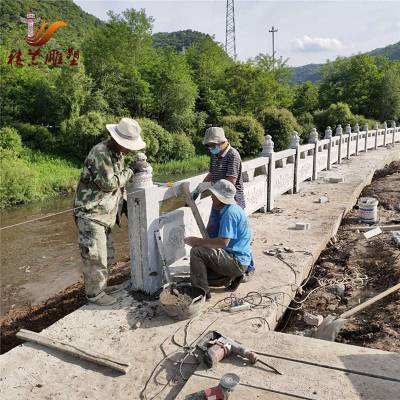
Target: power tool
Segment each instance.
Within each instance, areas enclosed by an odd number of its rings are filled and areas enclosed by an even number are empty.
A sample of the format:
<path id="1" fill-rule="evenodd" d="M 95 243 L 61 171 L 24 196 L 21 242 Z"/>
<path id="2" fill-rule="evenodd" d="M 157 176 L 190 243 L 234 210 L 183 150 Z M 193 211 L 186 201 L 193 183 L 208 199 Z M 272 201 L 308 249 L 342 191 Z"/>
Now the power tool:
<path id="1" fill-rule="evenodd" d="M 277 374 L 281 375 L 280 372 L 270 365 L 259 359 L 256 353 L 245 347 L 238 342 L 216 331 L 210 331 L 198 342 L 197 347 L 203 354 L 203 359 L 207 366 L 211 368 L 217 364 L 220 361 L 227 357 L 231 354 L 240 356 L 249 360 L 253 365 L 257 362 L 266 366 Z"/>
<path id="2" fill-rule="evenodd" d="M 196 393 L 194 393 L 186 397 L 186 400 L 227 400 L 238 384 L 240 380 L 239 376 L 233 373 L 227 373 L 222 376 L 219 383 L 217 387 L 208 388 Z"/>

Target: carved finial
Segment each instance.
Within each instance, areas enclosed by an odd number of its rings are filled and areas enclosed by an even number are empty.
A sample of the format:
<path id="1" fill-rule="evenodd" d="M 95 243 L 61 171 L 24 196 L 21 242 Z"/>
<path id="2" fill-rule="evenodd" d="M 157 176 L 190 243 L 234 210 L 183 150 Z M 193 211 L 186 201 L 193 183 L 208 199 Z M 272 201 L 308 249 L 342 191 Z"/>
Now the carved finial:
<path id="1" fill-rule="evenodd" d="M 293 131 L 291 138 L 291 139 L 289 147 L 292 148 L 297 148 L 299 145 L 300 139 L 297 131 Z"/>
<path id="2" fill-rule="evenodd" d="M 272 138 L 270 135 L 266 135 L 265 138 L 262 148 L 261 156 L 266 157 L 268 157 L 272 155 L 274 151 L 274 141 L 273 143 Z"/>
<path id="3" fill-rule="evenodd" d="M 152 176 L 152 172 L 153 168 L 147 161 L 147 157 L 143 152 L 138 152 L 134 159 L 133 165 L 134 169 L 133 188 L 138 189 L 145 188 L 153 186 Z"/>
<path id="4" fill-rule="evenodd" d="M 348 123 L 345 127 L 345 134 L 351 134 L 351 125 L 349 124 Z"/>
<path id="5" fill-rule="evenodd" d="M 367 132 L 368 132 L 369 126 L 368 128 L 368 123 L 367 121 L 364 125 L 363 130 Z"/>
<path id="6" fill-rule="evenodd" d="M 341 136 L 343 134 L 343 130 L 341 124 L 337 125 L 335 133 L 335 136 Z"/>
<path id="7" fill-rule="evenodd" d="M 396 123 L 393 119 L 391 122 L 391 128 L 396 128 Z"/>
<path id="8" fill-rule="evenodd" d="M 378 128 L 378 124 L 375 120 L 372 124 L 372 129 L 377 130 Z"/>
<path id="9" fill-rule="evenodd" d="M 325 137 L 323 138 L 327 139 L 331 139 L 332 137 L 332 131 L 330 126 L 328 126 L 325 131 Z"/>
<path id="10" fill-rule="evenodd" d="M 382 128 L 386 130 L 387 128 L 387 123 L 385 120 L 382 125 Z"/>
<path id="11" fill-rule="evenodd" d="M 355 133 L 359 133 L 360 129 L 359 125 L 360 124 L 356 123 L 353 130 L 354 130 Z"/>
<path id="12" fill-rule="evenodd" d="M 319 138 L 318 132 L 316 128 L 312 128 L 309 135 L 309 142 L 312 143 L 317 143 Z"/>

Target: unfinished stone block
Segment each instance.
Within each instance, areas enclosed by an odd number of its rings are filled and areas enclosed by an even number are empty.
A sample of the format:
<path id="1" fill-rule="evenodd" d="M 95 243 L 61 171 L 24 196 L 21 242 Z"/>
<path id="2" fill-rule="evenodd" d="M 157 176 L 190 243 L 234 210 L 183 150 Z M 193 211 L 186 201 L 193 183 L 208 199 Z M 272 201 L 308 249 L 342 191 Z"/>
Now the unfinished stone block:
<path id="1" fill-rule="evenodd" d="M 323 319 L 324 319 L 322 315 L 314 315 L 310 313 L 306 312 L 305 311 L 303 318 L 304 322 L 308 325 L 314 326 L 318 326 L 322 323 Z"/>
<path id="2" fill-rule="evenodd" d="M 400 231 L 392 231 L 392 237 L 393 243 L 400 246 Z"/>
<path id="3" fill-rule="evenodd" d="M 295 229 L 298 230 L 309 230 L 310 228 L 310 223 L 302 222 L 297 222 L 295 225 Z"/>
<path id="4" fill-rule="evenodd" d="M 369 239 L 382 233 L 382 232 L 381 228 L 378 227 L 363 233 L 363 235 L 365 239 Z"/>

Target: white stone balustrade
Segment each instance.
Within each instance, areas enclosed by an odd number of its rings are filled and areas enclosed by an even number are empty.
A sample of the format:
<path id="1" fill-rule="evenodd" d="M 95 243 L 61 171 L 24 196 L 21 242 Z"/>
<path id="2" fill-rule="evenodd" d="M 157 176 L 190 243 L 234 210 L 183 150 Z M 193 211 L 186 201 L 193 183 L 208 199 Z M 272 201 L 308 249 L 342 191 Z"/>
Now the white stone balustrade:
<path id="1" fill-rule="evenodd" d="M 274 209 L 274 200 L 283 194 L 298 192 L 300 183 L 306 180 L 316 179 L 319 171 L 331 169 L 332 164 L 339 164 L 343 158 L 348 158 L 378 147 L 400 143 L 400 129 L 392 120 L 390 129 L 385 122 L 380 129 L 376 124 L 369 131 L 367 123 L 361 132 L 357 123 L 352 133 L 350 125 L 346 124 L 344 134 L 342 127 L 336 129 L 337 135 L 333 136 L 330 126 L 326 129 L 324 139 L 320 140 L 315 128 L 310 132 L 309 143 L 301 145 L 297 132 L 293 132 L 289 149 L 274 153 L 274 144 L 270 135 L 266 135 L 260 157 L 243 162 L 244 189 L 246 202 L 246 213 L 250 214 L 258 210 L 264 212 Z M 189 249 L 183 242 L 184 237 L 192 235 L 201 236 L 189 207 L 182 207 L 163 214 L 160 213 L 160 202 L 180 196 L 180 184 L 184 181 L 189 182 L 191 192 L 205 178 L 206 174 L 202 174 L 175 183 L 170 187 L 156 185 L 139 189 L 128 188 L 129 230 L 129 238 L 131 246 L 131 260 L 133 289 L 153 293 L 161 287 L 162 279 L 161 265 L 155 239 L 155 231 L 159 231 L 163 241 L 167 264 L 169 265 L 189 254 Z M 207 197 L 197 202 L 201 216 L 206 225 L 211 207 L 211 197 Z M 148 186 L 151 178 L 146 182 Z"/>

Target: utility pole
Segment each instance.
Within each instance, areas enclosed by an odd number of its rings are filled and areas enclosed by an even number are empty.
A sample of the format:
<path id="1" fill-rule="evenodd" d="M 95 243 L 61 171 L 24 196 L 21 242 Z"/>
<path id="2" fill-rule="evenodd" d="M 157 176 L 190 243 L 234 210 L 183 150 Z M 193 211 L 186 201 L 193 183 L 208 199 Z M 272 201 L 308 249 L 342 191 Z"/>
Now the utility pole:
<path id="1" fill-rule="evenodd" d="M 276 27 L 272 26 L 272 29 L 268 31 L 271 33 L 272 33 L 272 67 L 274 71 L 275 69 L 275 33 L 279 32 L 277 31 L 279 30 L 274 28 Z"/>
<path id="2" fill-rule="evenodd" d="M 225 49 L 226 53 L 231 56 L 235 61 L 237 56 L 236 50 L 235 31 L 235 25 L 234 4 L 234 0 L 227 0 L 226 5 L 226 34 Z"/>

